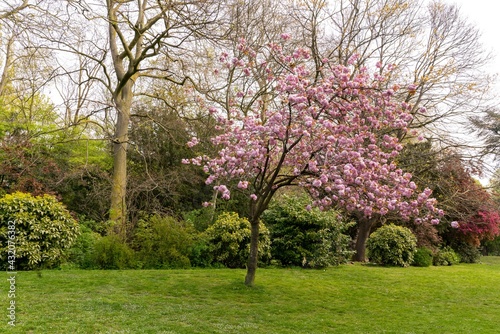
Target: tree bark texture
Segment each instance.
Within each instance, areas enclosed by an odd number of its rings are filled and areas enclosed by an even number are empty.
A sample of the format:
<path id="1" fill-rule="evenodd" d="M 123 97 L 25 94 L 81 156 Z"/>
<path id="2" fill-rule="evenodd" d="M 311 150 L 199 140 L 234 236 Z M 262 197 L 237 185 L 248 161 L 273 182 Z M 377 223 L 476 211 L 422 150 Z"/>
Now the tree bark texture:
<path id="1" fill-rule="evenodd" d="M 249 286 L 253 286 L 255 281 L 255 276 L 258 264 L 258 254 L 259 232 L 259 219 L 252 219 L 251 224 L 251 234 L 250 253 L 247 265 L 247 273 L 245 279 L 245 285 Z"/>
<path id="2" fill-rule="evenodd" d="M 358 231 L 356 240 L 355 251 L 356 251 L 353 257 L 353 261 L 360 262 L 366 262 L 366 243 L 371 231 L 372 224 L 372 220 L 368 219 L 360 219 L 359 222 Z"/>
<path id="3" fill-rule="evenodd" d="M 118 97 L 115 98 L 117 114 L 117 118 L 113 143 L 113 170 L 112 181 L 111 202 L 110 206 L 109 219 L 114 222 L 113 232 L 118 235 L 124 240 L 126 233 L 127 211 L 126 201 L 127 181 L 127 160 L 128 138 L 128 130 L 130 119 L 130 111 L 132 100 L 132 86 L 130 82 L 129 84 L 125 85 Z"/>

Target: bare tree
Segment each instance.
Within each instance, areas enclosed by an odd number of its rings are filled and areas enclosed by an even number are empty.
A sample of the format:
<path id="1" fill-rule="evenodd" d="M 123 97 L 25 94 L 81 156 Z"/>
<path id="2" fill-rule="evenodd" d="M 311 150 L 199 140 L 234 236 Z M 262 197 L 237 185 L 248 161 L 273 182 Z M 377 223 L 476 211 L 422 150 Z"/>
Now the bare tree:
<path id="1" fill-rule="evenodd" d="M 20 31 L 16 31 L 16 22 L 19 16 L 18 13 L 25 9 L 30 5 L 28 0 L 24 0 L 19 3 L 12 3 L 12 1 L 8 1 L 8 4 L 5 0 L 0 2 L 0 24 L 2 40 L 3 66 L 2 73 L 0 79 L 0 95 L 1 97 L 7 84 L 10 80 L 9 76 L 9 72 L 11 72 L 15 57 L 14 53 L 16 37 Z"/>
<path id="2" fill-rule="evenodd" d="M 12 17 L 16 14 L 29 6 L 30 6 L 30 0 L 14 1 L 7 1 L 3 0 L 5 1 L 0 2 L 0 20 L 2 20 L 7 19 Z"/>
<path id="3" fill-rule="evenodd" d="M 113 168 L 110 210 L 110 219 L 116 222 L 115 232 L 124 237 L 127 217 L 126 197 L 127 179 L 127 153 L 129 142 L 128 136 L 132 110 L 137 90 L 141 90 L 142 82 L 160 85 L 164 82 L 184 84 L 187 80 L 178 65 L 188 53 L 190 44 L 198 38 L 205 37 L 210 31 L 208 26 L 215 23 L 218 17 L 220 4 L 216 1 L 193 0 L 189 1 L 107 0 L 104 4 L 88 1 L 59 1 L 47 0 L 25 15 L 33 20 L 25 27 L 36 37 L 38 46 L 58 53 L 59 93 L 64 99 L 65 119 L 68 124 L 88 121 L 93 117 L 100 117 L 99 121 L 109 121 L 112 125 L 112 132 L 109 136 L 113 146 Z M 69 85 L 64 87 L 61 83 Z"/>

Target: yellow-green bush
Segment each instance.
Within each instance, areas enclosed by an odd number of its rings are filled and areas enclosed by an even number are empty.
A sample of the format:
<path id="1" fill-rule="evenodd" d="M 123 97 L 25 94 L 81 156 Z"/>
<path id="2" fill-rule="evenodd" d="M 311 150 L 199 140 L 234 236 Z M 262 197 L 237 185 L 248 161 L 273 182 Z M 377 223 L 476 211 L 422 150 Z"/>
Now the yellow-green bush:
<path id="1" fill-rule="evenodd" d="M 205 236 L 209 246 L 209 251 L 215 263 L 219 263 L 230 268 L 244 268 L 248 259 L 250 247 L 251 227 L 250 223 L 246 218 L 242 218 L 236 213 L 225 212 L 220 214 L 214 224 L 207 228 L 205 232 Z M 261 222 L 260 226 L 259 247 L 258 251 L 260 261 L 265 263 L 269 261 L 270 257 L 270 244 L 269 231 Z"/>
<path id="2" fill-rule="evenodd" d="M 73 244 L 79 234 L 79 227 L 77 222 L 60 202 L 54 196 L 47 195 L 35 197 L 27 193 L 16 192 L 5 196 L 0 199 L 0 258 L 2 269 L 14 264 L 15 269 L 31 269 L 43 267 L 54 267 L 62 262 L 66 252 Z M 13 250 L 15 251 L 15 261 L 11 262 L 7 261 Z"/>
<path id="3" fill-rule="evenodd" d="M 416 248 L 417 239 L 409 229 L 405 227 L 389 224 L 381 227 L 371 234 L 367 242 L 367 248 L 370 261 L 383 265 L 390 265 L 407 267 L 413 262 L 413 258 Z"/>
<path id="4" fill-rule="evenodd" d="M 433 259 L 433 264 L 436 266 L 446 266 L 450 265 L 457 264 L 460 262 L 460 258 L 452 248 L 448 246 L 446 246 L 440 250 L 436 253 Z"/>

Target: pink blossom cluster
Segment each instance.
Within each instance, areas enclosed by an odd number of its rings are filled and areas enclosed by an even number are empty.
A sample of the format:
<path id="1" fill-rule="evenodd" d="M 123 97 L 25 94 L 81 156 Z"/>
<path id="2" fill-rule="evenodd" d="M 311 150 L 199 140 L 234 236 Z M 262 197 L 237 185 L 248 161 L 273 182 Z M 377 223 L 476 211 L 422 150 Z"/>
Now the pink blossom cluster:
<path id="1" fill-rule="evenodd" d="M 396 213 L 405 219 L 414 218 L 418 221 L 429 220 L 435 224 L 444 213 L 436 208 L 436 200 L 431 197 L 429 188 L 419 193 L 411 175 L 399 169 L 394 161 L 402 147 L 394 133 L 398 131 L 406 131 L 411 117 L 409 113 L 411 106 L 404 102 L 394 100 L 394 89 L 383 89 L 385 77 L 379 71 L 371 76 L 366 68 L 355 71 L 350 67 L 335 65 L 325 59 L 319 76 L 313 76 L 308 68 L 309 54 L 306 49 L 297 49 L 290 55 L 284 55 L 280 44 L 272 44 L 271 50 L 280 61 L 282 68 L 271 75 L 274 99 L 268 108 L 263 109 L 257 97 L 255 107 L 243 111 L 237 108 L 230 111 L 231 119 L 220 119 L 221 134 L 211 139 L 220 149 L 216 157 L 199 157 L 188 161 L 199 165 L 202 160 L 206 171 L 209 175 L 205 183 L 210 184 L 217 180 L 216 190 L 226 199 L 231 195 L 226 185 L 220 185 L 228 180 L 237 180 L 239 190 L 247 192 L 254 201 L 283 186 L 296 185 L 304 186 L 315 199 L 315 204 L 323 210 L 335 205 L 352 212 L 360 213 L 366 217 Z M 228 61 L 228 55 L 223 56 L 226 67 L 247 69 L 257 65 L 250 60 L 256 53 L 246 52 L 250 59 L 245 62 L 241 59 Z M 245 42 L 240 40 L 240 50 L 246 50 Z M 198 143 L 194 137 L 187 145 L 193 146 Z M 353 56 L 351 64 L 357 60 Z"/>

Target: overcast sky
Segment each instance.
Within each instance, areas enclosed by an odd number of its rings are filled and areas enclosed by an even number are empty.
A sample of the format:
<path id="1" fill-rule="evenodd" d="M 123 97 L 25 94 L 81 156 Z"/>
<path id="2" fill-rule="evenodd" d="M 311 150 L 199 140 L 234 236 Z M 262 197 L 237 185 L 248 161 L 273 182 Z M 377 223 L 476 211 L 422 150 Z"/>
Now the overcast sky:
<path id="1" fill-rule="evenodd" d="M 500 73 L 500 1 L 496 0 L 445 0 L 445 2 L 457 4 L 460 8 L 460 12 L 482 32 L 482 42 L 486 50 L 494 52 L 495 58 L 491 66 L 491 70 L 495 73 Z M 500 82 L 497 86 L 500 91 Z"/>
<path id="2" fill-rule="evenodd" d="M 460 8 L 461 15 L 478 28 L 481 33 L 481 41 L 486 51 L 491 52 L 494 57 L 488 70 L 499 75 L 493 94 L 500 95 L 500 9 L 500 0 L 443 0 L 444 2 L 452 4 L 457 4 Z M 486 174 L 481 178 L 479 178 L 480 182 L 486 185 L 488 184 L 489 173 L 485 170 Z M 495 165 L 490 161 L 491 167 Z"/>

